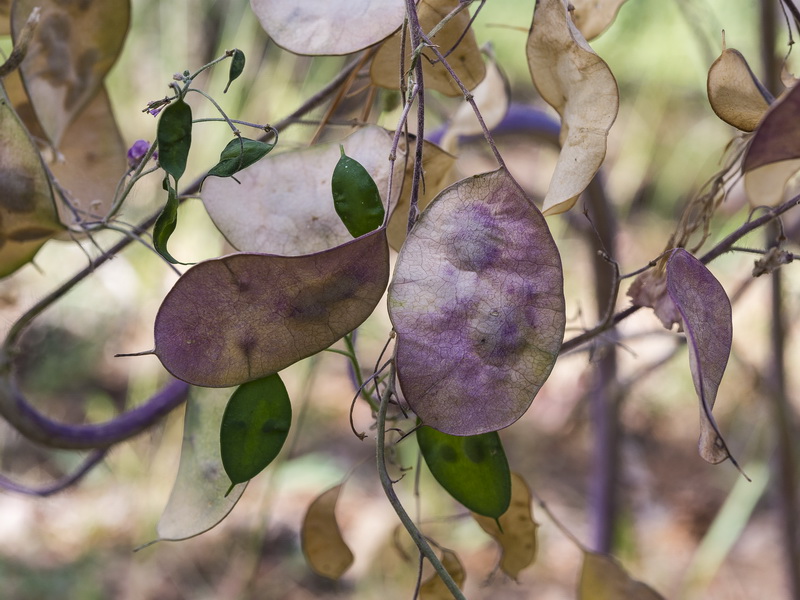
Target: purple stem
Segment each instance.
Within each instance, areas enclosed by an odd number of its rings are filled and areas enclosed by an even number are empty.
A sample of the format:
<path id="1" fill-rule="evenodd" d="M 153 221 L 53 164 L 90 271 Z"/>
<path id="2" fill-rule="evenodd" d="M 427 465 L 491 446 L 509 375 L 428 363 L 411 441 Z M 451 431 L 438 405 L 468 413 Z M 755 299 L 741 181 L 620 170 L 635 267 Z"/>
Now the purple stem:
<path id="1" fill-rule="evenodd" d="M 176 379 L 170 382 L 144 404 L 128 411 L 104 423 L 70 425 L 51 420 L 31 406 L 17 388 L 7 366 L 4 373 L 0 373 L 3 378 L 0 390 L 0 414 L 20 433 L 33 441 L 49 447 L 64 449 L 81 450 L 106 448 L 136 435 L 149 427 L 185 401 L 189 387 L 187 383 Z"/>
<path id="2" fill-rule="evenodd" d="M 88 472 L 102 461 L 108 452 L 108 447 L 103 449 L 95 450 L 90 454 L 76 471 L 60 479 L 55 482 L 39 488 L 28 487 L 14 482 L 5 476 L 0 475 L 0 487 L 10 491 L 28 495 L 43 497 L 50 496 L 63 490 L 75 483 L 85 476 Z"/>

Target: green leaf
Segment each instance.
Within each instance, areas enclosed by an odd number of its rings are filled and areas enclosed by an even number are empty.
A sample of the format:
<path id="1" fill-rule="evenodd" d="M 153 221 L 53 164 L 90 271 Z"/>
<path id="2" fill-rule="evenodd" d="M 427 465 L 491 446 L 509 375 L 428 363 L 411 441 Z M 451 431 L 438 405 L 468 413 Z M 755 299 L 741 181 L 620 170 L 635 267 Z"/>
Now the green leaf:
<path id="1" fill-rule="evenodd" d="M 220 155 L 220 161 L 204 176 L 230 177 L 239 171 L 250 166 L 262 158 L 274 148 L 277 142 L 277 136 L 274 142 L 268 143 L 250 139 L 237 137 L 229 142 Z"/>
<path id="2" fill-rule="evenodd" d="M 378 228 L 383 224 L 385 212 L 377 186 L 367 170 L 357 161 L 347 156 L 344 151 L 344 147 L 340 145 L 341 156 L 334 170 L 331 181 L 332 191 L 335 209 L 340 218 L 352 236 L 356 238 Z"/>
<path id="3" fill-rule="evenodd" d="M 292 410 L 288 394 L 285 387 L 278 374 L 273 374 L 266 377 L 239 386 L 230 399 L 224 413 L 220 430 L 220 442 L 222 462 L 226 472 L 234 485 L 247 481 L 259 473 L 273 461 L 280 451 L 287 437 L 291 423 Z"/>
<path id="4" fill-rule="evenodd" d="M 168 199 L 164 208 L 155 223 L 153 234 L 154 245 L 159 254 L 174 264 L 184 264 L 172 257 L 167 248 L 167 242 L 177 226 L 177 212 L 179 204 L 177 197 L 176 190 L 169 183 L 168 177 L 165 177 L 163 186 L 168 192 Z"/>
<path id="5" fill-rule="evenodd" d="M 433 475 L 449 494 L 470 510 L 481 515 L 498 518 L 508 509 L 511 497 L 511 477 L 508 463 L 499 436 L 496 431 L 472 436 L 455 436 L 446 434 L 427 426 L 422 426 L 417 432 L 417 440 L 424 458 Z"/>
<path id="6" fill-rule="evenodd" d="M 227 92 L 232 82 L 242 74 L 245 64 L 245 55 L 241 50 L 235 49 L 232 56 L 232 60 L 229 71 L 229 79 L 223 93 Z"/>
<path id="7" fill-rule="evenodd" d="M 191 107 L 181 99 L 178 99 L 163 110 L 158 124 L 157 133 L 159 160 L 161 167 L 177 181 L 184 173 L 191 144 L 192 120 L 192 114 Z"/>

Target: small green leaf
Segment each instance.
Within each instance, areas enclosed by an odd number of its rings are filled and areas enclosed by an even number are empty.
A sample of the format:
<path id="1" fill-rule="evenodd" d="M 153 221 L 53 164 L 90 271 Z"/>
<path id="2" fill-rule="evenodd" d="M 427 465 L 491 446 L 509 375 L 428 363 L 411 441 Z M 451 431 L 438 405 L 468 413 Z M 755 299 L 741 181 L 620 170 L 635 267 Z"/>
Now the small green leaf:
<path id="1" fill-rule="evenodd" d="M 352 236 L 356 238 L 378 228 L 383 224 L 385 212 L 378 188 L 373 179 L 364 167 L 357 161 L 347 156 L 344 152 L 344 148 L 340 145 L 341 156 L 334 170 L 331 181 L 335 210 Z"/>
<path id="2" fill-rule="evenodd" d="M 266 377 L 246 383 L 238 387 L 231 397 L 223 415 L 220 433 L 220 440 L 222 463 L 233 485 L 247 481 L 259 473 L 273 461 L 280 451 L 287 437 L 291 423 L 292 410 L 288 394 L 285 387 L 278 374 L 273 374 Z"/>
<path id="3" fill-rule="evenodd" d="M 446 434 L 427 426 L 422 426 L 417 432 L 417 440 L 423 456 L 434 477 L 450 495 L 470 510 L 481 515 L 498 518 L 508 509 L 511 497 L 511 477 L 508 463 L 497 431 L 471 436 L 455 436 Z"/>
<path id="4" fill-rule="evenodd" d="M 223 93 L 227 92 L 232 82 L 242 74 L 245 64 L 245 54 L 240 50 L 236 48 L 233 52 L 229 73 L 229 80 L 225 88 Z"/>
<path id="5" fill-rule="evenodd" d="M 220 155 L 220 161 L 213 167 L 208 172 L 205 176 L 230 177 L 239 171 L 250 166 L 262 158 L 274 148 L 277 142 L 277 136 L 274 142 L 268 143 L 250 139 L 237 137 L 229 142 Z"/>
<path id="6" fill-rule="evenodd" d="M 177 226 L 177 212 L 179 204 L 176 191 L 169 183 L 168 177 L 165 177 L 163 184 L 164 189 L 168 191 L 168 199 L 164 208 L 155 223 L 153 233 L 154 245 L 159 254 L 173 264 L 184 264 L 172 257 L 167 248 L 167 242 Z"/>
<path id="7" fill-rule="evenodd" d="M 159 160 L 161 167 L 177 181 L 184 173 L 191 144 L 192 120 L 192 111 L 190 106 L 181 99 L 178 99 L 163 110 L 158 124 L 157 133 Z"/>

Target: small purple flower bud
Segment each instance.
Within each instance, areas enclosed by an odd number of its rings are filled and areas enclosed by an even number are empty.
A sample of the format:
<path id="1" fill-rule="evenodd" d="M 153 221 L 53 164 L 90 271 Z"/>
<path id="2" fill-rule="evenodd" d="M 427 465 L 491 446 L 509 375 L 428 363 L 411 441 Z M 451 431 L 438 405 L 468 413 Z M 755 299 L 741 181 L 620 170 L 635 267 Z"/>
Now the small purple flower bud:
<path id="1" fill-rule="evenodd" d="M 148 113 L 155 117 L 156 116 L 160 113 L 163 108 L 163 106 L 161 107 L 150 109 L 147 111 Z"/>
<path id="2" fill-rule="evenodd" d="M 138 140 L 128 149 L 127 156 L 128 163 L 131 168 L 135 168 L 139 164 L 150 148 L 150 142 L 143 140 Z"/>

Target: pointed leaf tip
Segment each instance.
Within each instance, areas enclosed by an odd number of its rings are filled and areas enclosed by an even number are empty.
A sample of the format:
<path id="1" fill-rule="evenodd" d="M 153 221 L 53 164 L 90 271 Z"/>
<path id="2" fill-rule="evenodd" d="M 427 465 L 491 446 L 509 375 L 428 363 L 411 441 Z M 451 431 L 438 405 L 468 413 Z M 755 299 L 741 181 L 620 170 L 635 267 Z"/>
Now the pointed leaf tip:
<path id="1" fill-rule="evenodd" d="M 416 431 L 417 440 L 426 463 L 434 477 L 450 495 L 472 512 L 489 517 L 496 518 L 507 511 L 511 497 L 511 478 L 507 459 L 499 436 L 496 431 L 474 436 L 454 436 L 442 433 L 430 427 L 422 426 Z"/>
<path id="2" fill-rule="evenodd" d="M 736 464 L 727 447 L 712 414 L 717 394 L 729 357 L 732 341 L 731 305 L 725 290 L 705 265 L 682 248 L 677 248 L 672 253 L 666 265 L 666 283 L 668 293 L 680 314 L 686 334 L 693 382 L 700 402 L 701 433 L 699 443 L 699 451 L 702 458 L 715 465 L 729 457 Z"/>
<path id="3" fill-rule="evenodd" d="M 506 171 L 500 170 L 467 178 L 444 190 L 421 215 L 399 254 L 388 297 L 389 314 L 397 334 L 396 362 L 399 380 L 406 399 L 423 423 L 451 435 L 474 435 L 507 427 L 525 412 L 554 365 L 562 341 L 565 321 L 561 259 L 544 219 Z"/>
<path id="4" fill-rule="evenodd" d="M 533 518 L 530 489 L 522 476 L 516 473 L 511 473 L 511 499 L 508 510 L 498 518 L 494 519 L 473 513 L 473 517 L 483 530 L 494 538 L 501 547 L 502 551 L 500 562 L 501 570 L 516 581 L 520 572 L 534 563 L 537 554 L 538 546 L 537 536 L 538 524 Z"/>
<path id="5" fill-rule="evenodd" d="M 341 156 L 334 169 L 331 179 L 331 188 L 335 210 L 351 235 L 356 238 L 378 228 L 383 224 L 385 212 L 380 194 L 375 182 L 367 170 L 359 162 L 345 154 L 344 145 L 339 145 Z"/>
<path id="6" fill-rule="evenodd" d="M 189 396 L 186 407 L 183 436 L 178 473 L 166 507 L 158 522 L 157 529 L 159 540 L 177 541 L 193 537 L 211 529 L 225 518 L 236 504 L 246 488 L 246 483 L 236 485 L 231 491 L 229 479 L 223 468 L 220 454 L 219 433 L 222 416 L 228 400 L 227 393 L 207 392 L 198 399 L 196 388 Z"/>
<path id="7" fill-rule="evenodd" d="M 273 374 L 266 377 L 240 385 L 230 398 L 223 415 L 220 427 L 220 447 L 222 463 L 232 483 L 231 491 L 236 484 L 245 482 L 256 476 L 276 458 L 285 443 L 291 425 L 292 413 L 291 405 L 287 391 L 278 374 Z"/>

